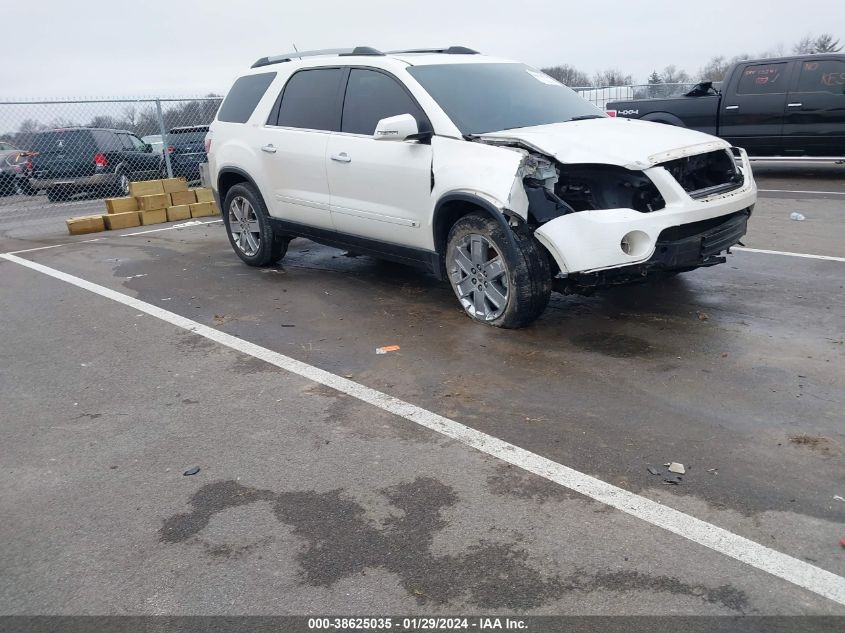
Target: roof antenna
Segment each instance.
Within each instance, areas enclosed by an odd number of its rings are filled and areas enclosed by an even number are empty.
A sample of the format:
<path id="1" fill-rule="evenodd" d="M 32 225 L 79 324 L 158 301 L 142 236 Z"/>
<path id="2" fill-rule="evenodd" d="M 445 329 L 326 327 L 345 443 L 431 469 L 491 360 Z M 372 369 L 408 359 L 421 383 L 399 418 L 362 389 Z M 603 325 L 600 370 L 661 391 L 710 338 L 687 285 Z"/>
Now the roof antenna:
<path id="1" fill-rule="evenodd" d="M 297 51 L 298 53 L 298 49 L 295 44 L 295 43 L 292 42 L 292 45 L 296 53 Z M 302 57 L 298 58 L 301 59 L 301 58 Z"/>

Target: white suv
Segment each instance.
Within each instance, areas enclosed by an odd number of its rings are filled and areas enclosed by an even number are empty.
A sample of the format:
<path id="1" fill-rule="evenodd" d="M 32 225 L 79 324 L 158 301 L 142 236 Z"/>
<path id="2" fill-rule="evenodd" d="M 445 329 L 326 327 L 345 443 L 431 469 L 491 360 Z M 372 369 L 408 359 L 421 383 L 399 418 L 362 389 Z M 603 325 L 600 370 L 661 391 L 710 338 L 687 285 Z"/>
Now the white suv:
<path id="1" fill-rule="evenodd" d="M 300 52 L 260 59 L 229 91 L 207 136 L 210 175 L 232 246 L 243 262 L 258 267 L 278 262 L 292 237 L 305 237 L 321 243 L 422 267 L 450 282 L 464 310 L 474 319 L 494 326 L 521 327 L 538 317 L 547 305 L 551 291 L 588 293 L 598 287 L 664 276 L 726 261 L 722 254 L 743 237 L 757 194 L 746 152 L 710 135 L 667 125 L 610 117 L 549 76 L 520 63 L 484 56 L 464 47 L 384 53 L 365 46 L 349 50 Z"/>

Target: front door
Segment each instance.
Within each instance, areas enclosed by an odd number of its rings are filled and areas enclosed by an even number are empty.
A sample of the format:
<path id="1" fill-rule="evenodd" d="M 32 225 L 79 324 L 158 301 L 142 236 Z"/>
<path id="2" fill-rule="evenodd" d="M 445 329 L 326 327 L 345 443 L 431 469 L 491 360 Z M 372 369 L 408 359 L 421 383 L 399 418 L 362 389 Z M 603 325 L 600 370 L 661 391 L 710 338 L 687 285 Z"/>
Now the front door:
<path id="1" fill-rule="evenodd" d="M 430 124 L 418 104 L 395 78 L 378 70 L 353 68 L 349 74 L 345 95 L 340 133 L 332 134 L 329 141 L 327 168 L 333 221 L 337 231 L 390 243 L 419 248 L 431 249 L 431 229 L 426 223 L 431 207 L 431 179 L 432 149 L 427 142 L 374 140 L 373 134 L 379 120 L 401 114 L 410 114 L 414 116 L 421 131 L 430 130 Z"/>

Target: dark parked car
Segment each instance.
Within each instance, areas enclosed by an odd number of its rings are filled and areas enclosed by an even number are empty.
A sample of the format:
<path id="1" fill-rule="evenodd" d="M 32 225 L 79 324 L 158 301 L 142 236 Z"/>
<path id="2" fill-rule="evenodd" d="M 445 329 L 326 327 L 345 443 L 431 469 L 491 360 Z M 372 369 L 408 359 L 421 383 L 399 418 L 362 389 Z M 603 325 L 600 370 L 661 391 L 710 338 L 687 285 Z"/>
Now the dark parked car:
<path id="1" fill-rule="evenodd" d="M 34 190 L 46 189 L 48 198 L 53 201 L 65 199 L 74 193 L 86 192 L 101 195 L 127 196 L 129 181 L 160 178 L 162 174 L 162 155 L 152 152 L 150 147 L 129 131 L 100 128 L 65 128 L 40 132 L 34 135 L 31 148 L 33 152 L 30 184 Z"/>
<path id="2" fill-rule="evenodd" d="M 687 127 L 723 137 L 732 144 L 743 147 L 753 156 L 778 156 L 845 157 L 845 54 L 818 54 L 811 55 L 741 61 L 730 68 L 719 90 L 710 82 L 703 82 L 684 96 L 675 98 L 609 102 L 606 107 L 609 113 L 621 117 L 634 118 Z"/>
<path id="3" fill-rule="evenodd" d="M 28 195 L 33 195 L 37 192 L 31 188 L 29 181 L 30 165 L 30 153 L 19 150 L 12 150 L 6 151 L 0 150 L 0 196 L 14 195 L 19 192 Z"/>
<path id="4" fill-rule="evenodd" d="M 170 130 L 168 136 L 168 144 L 167 151 L 170 157 L 171 166 L 174 177 L 183 177 L 188 181 L 195 181 L 200 179 L 200 164 L 208 161 L 204 143 L 209 126 L 176 127 Z"/>

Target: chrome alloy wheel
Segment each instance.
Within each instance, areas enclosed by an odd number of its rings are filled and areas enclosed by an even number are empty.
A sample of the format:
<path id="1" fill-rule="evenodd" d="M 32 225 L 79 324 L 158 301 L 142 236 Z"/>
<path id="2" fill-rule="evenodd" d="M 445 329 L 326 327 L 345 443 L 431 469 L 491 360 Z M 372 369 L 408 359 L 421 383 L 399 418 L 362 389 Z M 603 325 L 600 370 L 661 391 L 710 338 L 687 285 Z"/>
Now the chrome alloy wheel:
<path id="1" fill-rule="evenodd" d="M 239 196 L 232 199 L 228 212 L 228 224 L 234 243 L 241 252 L 250 257 L 256 255 L 260 248 L 261 238 L 259 222 L 254 209 L 246 198 Z"/>
<path id="2" fill-rule="evenodd" d="M 456 246 L 450 268 L 450 277 L 457 296 L 466 311 L 480 320 L 489 321 L 496 319 L 503 313 L 507 305 L 509 286 L 505 267 L 501 255 L 491 241 L 479 234 L 467 234 Z"/>

